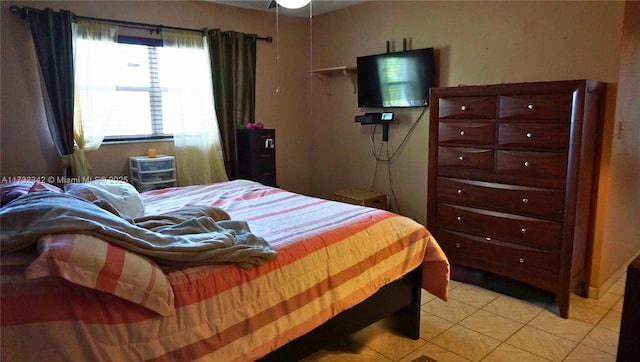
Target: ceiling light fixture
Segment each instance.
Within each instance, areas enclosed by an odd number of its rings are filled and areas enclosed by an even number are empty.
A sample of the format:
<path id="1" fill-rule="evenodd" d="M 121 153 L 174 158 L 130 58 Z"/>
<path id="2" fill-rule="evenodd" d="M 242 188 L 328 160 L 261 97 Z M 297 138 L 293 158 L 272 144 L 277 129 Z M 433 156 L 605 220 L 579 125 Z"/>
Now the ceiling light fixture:
<path id="1" fill-rule="evenodd" d="M 281 6 L 290 9 L 297 9 L 305 6 L 311 2 L 311 0 L 276 0 L 277 3 Z"/>

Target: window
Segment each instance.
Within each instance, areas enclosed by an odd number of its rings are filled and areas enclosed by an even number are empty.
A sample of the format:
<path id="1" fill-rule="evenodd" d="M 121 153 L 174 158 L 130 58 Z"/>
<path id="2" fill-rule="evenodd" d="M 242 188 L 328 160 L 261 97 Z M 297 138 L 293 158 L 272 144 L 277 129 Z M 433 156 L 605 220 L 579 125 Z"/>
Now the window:
<path id="1" fill-rule="evenodd" d="M 113 108 L 106 132 L 106 139 L 120 139 L 154 137 L 163 137 L 171 134 L 171 130 L 164 128 L 162 120 L 162 90 L 159 86 L 159 75 L 157 63 L 157 48 L 152 46 L 133 44 L 117 44 L 110 55 L 116 74 L 114 101 L 117 106 Z"/>
<path id="2" fill-rule="evenodd" d="M 187 112 L 190 103 L 203 101 L 202 97 L 210 96 L 211 91 L 195 85 L 186 87 L 180 80 L 186 77 L 188 72 L 195 71 L 190 65 L 191 58 L 188 53 L 202 50 L 163 48 L 161 40 L 122 36 L 118 36 L 118 43 L 93 43 L 93 52 L 97 44 L 99 57 L 103 58 L 97 63 L 92 71 L 92 79 L 84 85 L 94 100 L 91 104 L 93 114 L 99 113 L 108 114 L 104 141 L 109 141 L 171 138 L 177 127 L 176 119 Z M 84 47 L 78 45 L 76 57 L 78 63 L 90 63 L 89 58 L 95 60 L 95 53 L 90 57 L 83 54 Z M 99 74 L 113 79 L 101 81 Z M 78 39 L 79 45 L 83 42 L 90 42 L 94 40 Z M 190 105 L 194 111 L 201 107 Z M 197 65 L 195 69 L 203 70 Z"/>

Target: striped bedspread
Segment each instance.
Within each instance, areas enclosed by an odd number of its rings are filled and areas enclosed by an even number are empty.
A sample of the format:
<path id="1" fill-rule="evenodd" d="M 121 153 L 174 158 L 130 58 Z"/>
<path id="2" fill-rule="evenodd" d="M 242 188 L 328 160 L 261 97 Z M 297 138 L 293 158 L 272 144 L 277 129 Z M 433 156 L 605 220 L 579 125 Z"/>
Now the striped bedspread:
<path id="1" fill-rule="evenodd" d="M 158 190 L 143 194 L 147 214 L 171 211 L 190 205 L 208 205 L 222 208 L 234 219 L 247 221 L 252 232 L 265 238 L 278 254 L 276 259 L 247 270 L 232 264 L 164 269 L 173 290 L 175 313 L 163 316 L 114 295 L 75 285 L 56 277 L 24 280 L 24 271 L 37 255 L 33 250 L 2 256 L 1 360 L 39 361 L 46 360 L 136 361 L 143 360 L 166 361 L 208 360 L 215 361 L 250 361 L 260 357 L 317 327 L 333 316 L 363 301 L 382 287 L 423 264 L 423 287 L 443 299 L 447 298 L 449 272 L 447 260 L 436 242 L 424 227 L 410 219 L 382 210 L 367 208 L 305 196 L 243 180 L 217 184 Z"/>

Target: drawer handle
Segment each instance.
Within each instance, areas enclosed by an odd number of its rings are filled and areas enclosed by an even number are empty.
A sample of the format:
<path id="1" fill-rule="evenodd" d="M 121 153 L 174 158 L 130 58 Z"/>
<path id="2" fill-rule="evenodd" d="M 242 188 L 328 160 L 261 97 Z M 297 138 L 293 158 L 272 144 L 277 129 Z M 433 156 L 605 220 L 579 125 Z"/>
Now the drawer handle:
<path id="1" fill-rule="evenodd" d="M 464 157 L 463 156 L 459 156 L 458 158 L 460 161 L 464 161 Z"/>
<path id="2" fill-rule="evenodd" d="M 534 109 L 534 105 L 532 104 L 528 104 L 527 107 L 527 109 L 532 110 Z"/>
<path id="3" fill-rule="evenodd" d="M 460 243 L 456 243 L 455 247 L 456 245 L 456 248 L 460 248 L 461 246 L 461 244 Z"/>
<path id="4" fill-rule="evenodd" d="M 526 204 L 530 201 L 529 200 L 528 198 L 522 198 L 522 203 Z"/>
<path id="5" fill-rule="evenodd" d="M 524 164 L 525 167 L 529 167 L 531 165 L 529 161 L 525 161 Z"/>
<path id="6" fill-rule="evenodd" d="M 525 259 L 523 258 L 519 258 L 519 261 L 522 265 L 525 261 Z"/>
<path id="7" fill-rule="evenodd" d="M 461 112 L 462 111 L 465 111 L 469 108 L 467 106 L 463 105 L 460 107 Z"/>
<path id="8" fill-rule="evenodd" d="M 465 131 L 460 131 L 460 136 L 464 136 L 465 135 Z"/>
<path id="9" fill-rule="evenodd" d="M 458 195 L 462 195 L 463 192 L 462 189 L 458 189 L 457 192 Z"/>
<path id="10" fill-rule="evenodd" d="M 534 135 L 530 132 L 527 132 L 526 135 L 527 138 L 532 138 L 533 136 Z"/>
<path id="11" fill-rule="evenodd" d="M 521 228 L 521 232 L 522 234 L 526 234 L 527 233 L 527 229 L 525 228 Z"/>
<path id="12" fill-rule="evenodd" d="M 463 221 L 463 217 L 459 216 L 457 216 L 456 219 L 458 222 L 462 222 Z"/>

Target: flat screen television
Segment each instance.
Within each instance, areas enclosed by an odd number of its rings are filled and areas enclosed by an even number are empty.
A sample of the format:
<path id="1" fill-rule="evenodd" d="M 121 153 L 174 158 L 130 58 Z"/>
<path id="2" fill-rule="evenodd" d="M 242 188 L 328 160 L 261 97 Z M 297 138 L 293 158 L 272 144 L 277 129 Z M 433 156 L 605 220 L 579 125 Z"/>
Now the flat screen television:
<path id="1" fill-rule="evenodd" d="M 433 84 L 434 72 L 434 62 L 433 47 L 420 49 L 357 57 L 357 77 L 358 107 L 365 108 L 423 107 L 428 105 L 429 97 L 429 91 Z"/>

